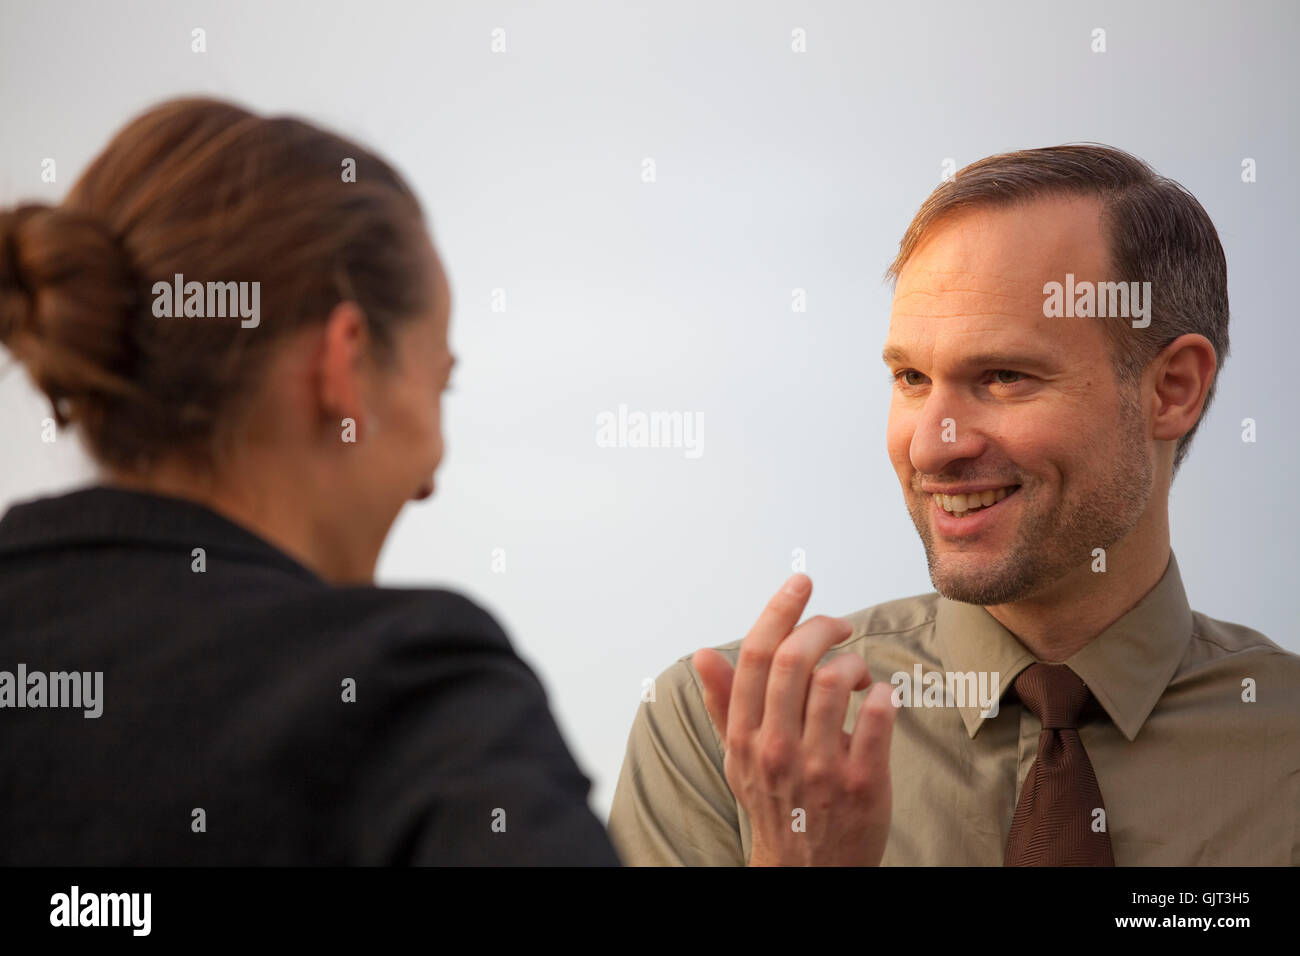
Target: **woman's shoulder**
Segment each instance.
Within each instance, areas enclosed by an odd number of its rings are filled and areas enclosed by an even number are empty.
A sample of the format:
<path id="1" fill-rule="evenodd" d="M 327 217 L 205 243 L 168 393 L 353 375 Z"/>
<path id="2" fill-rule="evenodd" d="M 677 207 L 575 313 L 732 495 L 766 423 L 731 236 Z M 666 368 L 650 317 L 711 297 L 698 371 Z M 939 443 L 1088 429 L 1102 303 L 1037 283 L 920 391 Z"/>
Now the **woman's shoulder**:
<path id="1" fill-rule="evenodd" d="M 444 588 L 383 587 L 377 586 L 342 586 L 301 593 L 287 598 L 300 622 L 309 628 L 365 635 L 374 640 L 395 643 L 428 643 L 450 647 L 458 645 L 511 647 L 507 636 L 493 615 L 479 603 L 461 592 Z"/>
<path id="2" fill-rule="evenodd" d="M 402 686 L 451 679 L 479 684 L 539 687 L 536 675 L 520 656 L 495 616 L 474 599 L 453 589 L 430 588 L 350 586 L 329 588 L 283 596 L 273 611 L 293 632 L 293 637 L 281 651 L 282 658 L 311 659 L 313 668 L 347 669 L 381 678 L 397 692 Z"/>

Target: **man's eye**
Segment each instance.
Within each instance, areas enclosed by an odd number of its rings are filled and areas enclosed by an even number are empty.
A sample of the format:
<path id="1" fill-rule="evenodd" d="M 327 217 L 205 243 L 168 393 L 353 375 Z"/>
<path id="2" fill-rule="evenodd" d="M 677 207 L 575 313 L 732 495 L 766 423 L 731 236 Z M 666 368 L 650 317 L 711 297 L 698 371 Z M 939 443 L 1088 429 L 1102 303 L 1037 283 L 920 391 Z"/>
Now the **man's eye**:
<path id="1" fill-rule="evenodd" d="M 1024 377 L 1023 373 L 1010 370 L 996 370 L 994 373 L 996 381 L 1000 384 L 1013 384 L 1023 379 Z"/>
<path id="2" fill-rule="evenodd" d="M 905 385 L 913 387 L 923 384 L 925 376 L 921 373 L 915 370 L 908 369 L 897 372 L 894 377 L 896 381 L 900 381 Z"/>

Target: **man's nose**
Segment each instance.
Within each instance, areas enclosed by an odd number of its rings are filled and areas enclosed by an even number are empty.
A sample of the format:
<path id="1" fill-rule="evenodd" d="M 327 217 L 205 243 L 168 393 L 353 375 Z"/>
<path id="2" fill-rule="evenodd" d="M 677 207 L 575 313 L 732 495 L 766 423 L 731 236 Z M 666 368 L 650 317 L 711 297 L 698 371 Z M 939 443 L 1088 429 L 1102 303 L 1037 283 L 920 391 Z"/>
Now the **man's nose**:
<path id="1" fill-rule="evenodd" d="M 978 459 L 984 452 L 987 444 L 975 410 L 951 390 L 941 390 L 936 388 L 928 395 L 923 409 L 917 419 L 909 451 L 912 466 L 921 475 L 939 475 L 955 461 L 963 459 Z"/>

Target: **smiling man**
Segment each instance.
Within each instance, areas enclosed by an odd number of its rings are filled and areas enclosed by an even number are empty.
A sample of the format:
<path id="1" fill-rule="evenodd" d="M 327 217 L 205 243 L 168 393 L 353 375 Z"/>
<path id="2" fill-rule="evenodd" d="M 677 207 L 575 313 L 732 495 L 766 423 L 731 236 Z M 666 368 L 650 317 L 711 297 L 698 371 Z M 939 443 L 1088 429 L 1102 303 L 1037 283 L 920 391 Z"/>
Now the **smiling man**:
<path id="1" fill-rule="evenodd" d="M 1147 865 L 1300 865 L 1300 660 L 1255 631 L 1192 612 L 1169 544 L 1168 489 L 1208 404 L 1228 349 L 1226 261 L 1213 223 L 1193 196 L 1127 153 L 1100 146 L 1067 146 L 997 155 L 972 164 L 936 190 L 915 215 L 888 275 L 897 282 L 883 358 L 895 380 L 886 445 L 938 592 L 799 624 L 812 582 L 797 574 L 774 597 L 744 640 L 684 657 L 663 673 L 635 719 L 610 818 L 610 832 L 626 863 L 638 864 Z M 1117 292 L 1134 284 L 1147 293 L 1139 314 Z M 952 689 L 996 687 L 994 704 Z"/>

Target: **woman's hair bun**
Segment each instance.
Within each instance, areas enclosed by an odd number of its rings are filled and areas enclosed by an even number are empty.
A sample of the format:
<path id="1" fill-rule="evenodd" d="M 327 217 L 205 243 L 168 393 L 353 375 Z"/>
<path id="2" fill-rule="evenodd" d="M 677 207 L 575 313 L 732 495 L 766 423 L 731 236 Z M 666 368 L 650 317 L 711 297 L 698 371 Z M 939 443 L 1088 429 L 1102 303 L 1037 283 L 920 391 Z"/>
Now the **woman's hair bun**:
<path id="1" fill-rule="evenodd" d="M 138 285 L 125 250 L 104 225 L 86 213 L 40 203 L 27 203 L 0 211 L 0 340 L 27 369 L 34 383 L 48 396 L 60 425 L 86 416 L 87 412 L 108 400 L 125 397 L 133 391 L 129 328 L 134 310 L 140 308 Z"/>
<path id="2" fill-rule="evenodd" d="M 99 464 L 140 474 L 166 459 L 215 469 L 246 436 L 249 417 L 262 395 L 271 359 L 296 331 L 321 324 L 345 297 L 364 311 L 376 356 L 390 356 L 398 328 L 433 311 L 437 298 L 427 228 L 418 199 L 394 168 L 360 144 L 292 117 L 262 117 L 232 103 L 201 97 L 166 100 L 129 121 L 92 161 L 57 207 L 37 202 L 0 210 L 0 344 L 7 346 L 50 400 L 59 424 L 74 423 Z"/>

